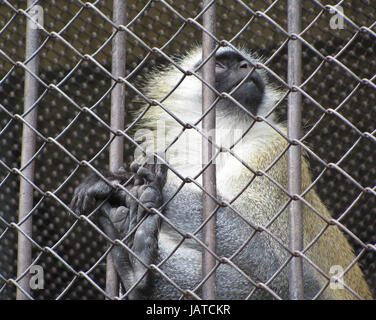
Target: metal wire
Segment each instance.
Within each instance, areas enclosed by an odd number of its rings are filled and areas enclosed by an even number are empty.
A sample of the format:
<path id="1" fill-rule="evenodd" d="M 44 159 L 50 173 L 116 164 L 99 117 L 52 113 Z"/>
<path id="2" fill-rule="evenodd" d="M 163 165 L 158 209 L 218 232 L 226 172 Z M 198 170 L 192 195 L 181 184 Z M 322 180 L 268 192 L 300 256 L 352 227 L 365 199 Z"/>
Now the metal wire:
<path id="1" fill-rule="evenodd" d="M 0 3 L 0 124 L 0 299 L 39 299 L 94 298 L 125 299 L 138 283 L 119 295 L 115 269 L 111 265 L 111 249 L 118 245 L 137 261 L 144 263 L 126 243 L 136 230 L 137 226 L 123 239 L 111 240 L 95 222 L 98 208 L 89 215 L 77 215 L 68 206 L 74 188 L 89 170 L 109 184 L 101 169 L 107 161 L 112 171 L 130 161 L 134 149 L 144 151 L 140 142 L 133 139 L 133 130 L 145 114 L 155 107 L 167 113 L 182 129 L 166 149 L 172 148 L 189 129 L 202 137 L 204 165 L 195 177 L 186 177 L 161 159 L 181 183 L 175 193 L 153 212 L 181 238 L 162 261 L 145 267 L 162 278 L 175 289 L 179 298 L 212 299 L 222 292 L 216 292 L 215 276 L 219 267 L 229 267 L 250 285 L 246 299 L 255 298 L 261 292 L 275 299 L 303 299 L 303 264 L 315 270 L 326 281 L 313 298 L 323 298 L 333 276 L 311 259 L 310 253 L 333 227 L 343 232 L 355 248 L 355 258 L 344 267 L 340 277 L 349 273 L 361 261 L 370 288 L 376 288 L 376 279 L 374 218 L 376 203 L 376 170 L 374 165 L 376 136 L 374 102 L 376 98 L 375 45 L 376 9 L 365 0 L 353 5 L 340 0 L 329 6 L 315 0 L 292 1 L 205 1 L 202 7 L 195 1 L 55 1 L 29 1 L 18 4 L 4 0 Z M 225 46 L 238 50 L 241 42 L 266 56 L 250 72 L 264 72 L 285 94 L 266 116 L 253 115 L 229 93 L 216 92 L 213 77 L 213 55 L 218 47 Z M 227 99 L 253 120 L 244 136 L 253 131 L 258 123 L 264 123 L 287 143 L 270 165 L 262 170 L 253 168 L 234 151 L 241 138 L 228 148 L 222 146 L 209 134 L 214 124 L 204 125 L 209 118 L 215 119 L 215 107 L 220 99 Z M 242 251 L 261 235 L 266 236 L 286 254 L 273 274 L 262 280 L 251 277 L 237 262 Z M 264 179 L 284 197 L 284 202 L 263 225 L 247 220 L 235 202 L 260 179 Z M 204 216 L 200 225 L 190 232 L 182 230 L 163 214 L 163 209 L 190 183 L 203 193 Z M 163 270 L 186 240 L 192 241 L 203 252 L 203 275 L 193 287 L 183 287 Z M 187 77 L 194 77 L 203 83 L 203 113 L 196 123 L 188 123 L 170 110 L 165 103 Z M 215 218 L 222 207 L 250 227 L 250 234 L 230 256 L 220 256 L 215 244 Z M 248 183 L 231 199 L 220 199 L 216 192 L 215 167 L 212 163 L 220 153 L 228 153 L 249 175 Z M 177 69 L 181 76 L 161 100 L 154 100 L 141 90 L 142 76 L 160 61 Z M 203 34 L 204 62 L 195 70 L 183 70 L 174 56 L 192 46 L 192 39 L 199 39 Z M 322 223 L 310 241 L 303 245 L 302 210 L 307 210 Z M 30 268 L 40 263 L 45 271 L 44 290 L 33 290 L 30 285 Z M 290 207 L 290 244 L 272 227 Z M 313 190 L 317 190 L 334 215 L 330 220 L 305 197 Z M 301 153 L 309 155 L 313 176 L 312 184 L 301 187 Z M 287 186 L 274 178 L 273 167 L 286 156 L 288 160 L 287 171 L 289 181 Z M 273 285 L 290 268 L 290 297 L 282 297 Z M 288 134 L 273 123 L 271 116 L 274 112 L 287 121 Z M 355 298 L 362 298 L 352 287 L 343 282 L 344 290 Z M 146 106 L 133 119 L 130 114 L 140 103 Z M 43 9 L 43 16 L 35 16 L 33 9 Z M 116 187 L 130 194 L 123 184 Z M 196 182 L 202 174 L 203 184 Z M 26 46 L 26 54 L 19 49 Z"/>

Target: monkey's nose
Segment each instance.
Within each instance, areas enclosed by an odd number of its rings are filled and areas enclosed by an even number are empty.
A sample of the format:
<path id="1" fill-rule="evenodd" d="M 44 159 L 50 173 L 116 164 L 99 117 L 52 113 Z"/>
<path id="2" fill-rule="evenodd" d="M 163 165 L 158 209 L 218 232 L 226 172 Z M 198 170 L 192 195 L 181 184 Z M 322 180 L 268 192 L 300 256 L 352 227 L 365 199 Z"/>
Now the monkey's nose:
<path id="1" fill-rule="evenodd" d="M 250 77 L 251 80 L 256 86 L 260 91 L 262 93 L 264 92 L 265 86 L 264 82 L 262 78 L 258 72 L 257 71 L 253 71 L 252 75 Z"/>

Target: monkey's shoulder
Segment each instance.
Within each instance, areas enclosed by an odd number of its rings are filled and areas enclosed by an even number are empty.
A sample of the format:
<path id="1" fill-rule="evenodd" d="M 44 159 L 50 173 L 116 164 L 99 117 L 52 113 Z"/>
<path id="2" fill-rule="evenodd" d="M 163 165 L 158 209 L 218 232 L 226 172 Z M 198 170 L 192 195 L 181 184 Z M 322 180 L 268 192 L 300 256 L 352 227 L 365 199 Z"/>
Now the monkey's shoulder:
<path id="1" fill-rule="evenodd" d="M 269 130 L 265 136 L 251 137 L 244 142 L 240 149 L 234 149 L 234 152 L 238 157 L 228 154 L 223 155 L 222 162 L 217 177 L 219 189 L 223 189 L 223 193 L 236 193 L 245 188 L 254 192 L 259 187 L 261 192 L 265 192 L 265 186 L 269 185 L 273 185 L 272 179 L 285 186 L 286 184 L 287 165 L 286 154 L 287 141 L 280 135 Z"/>

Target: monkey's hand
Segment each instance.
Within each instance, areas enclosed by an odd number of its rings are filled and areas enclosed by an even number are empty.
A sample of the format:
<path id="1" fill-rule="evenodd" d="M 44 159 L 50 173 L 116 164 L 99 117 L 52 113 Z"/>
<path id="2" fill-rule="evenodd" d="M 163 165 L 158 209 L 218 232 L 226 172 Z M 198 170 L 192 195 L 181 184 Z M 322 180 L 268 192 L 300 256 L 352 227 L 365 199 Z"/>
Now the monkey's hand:
<path id="1" fill-rule="evenodd" d="M 117 207 L 122 205 L 126 205 L 126 192 L 122 189 L 118 189 L 114 186 L 119 183 L 125 183 L 131 177 L 130 173 L 126 172 L 124 168 L 120 168 L 117 172 L 104 172 L 103 175 L 105 177 L 106 181 L 102 179 L 93 173 L 88 175 L 75 190 L 70 206 L 75 213 L 80 214 L 88 214 L 98 207 L 100 203 L 107 199 L 107 201 Z"/>
<path id="2" fill-rule="evenodd" d="M 131 194 L 140 200 L 136 201 L 129 193 L 126 200 L 128 207 L 134 209 L 135 205 L 137 205 L 137 222 L 140 221 L 147 211 L 152 208 L 158 209 L 163 203 L 162 189 L 166 181 L 167 173 L 167 167 L 163 164 L 148 164 L 141 167 L 137 164 L 133 162 L 131 169 L 135 174 L 134 186 L 131 189 Z"/>
<path id="3" fill-rule="evenodd" d="M 120 188 L 115 189 L 99 178 L 91 176 L 85 179 L 81 185 L 76 189 L 71 205 L 76 212 L 85 213 L 94 209 L 93 207 L 100 205 L 100 214 L 99 221 L 105 232 L 113 241 L 117 239 L 122 240 L 127 249 L 119 244 L 113 248 L 112 253 L 116 269 L 125 288 L 129 289 L 133 284 L 138 283 L 128 295 L 128 299 L 141 299 L 146 297 L 144 290 L 148 288 L 150 275 L 147 271 L 147 266 L 154 262 L 157 254 L 157 241 L 160 217 L 154 214 L 149 214 L 149 209 L 154 208 L 158 209 L 163 203 L 162 189 L 165 183 L 167 175 L 167 169 L 166 165 L 154 164 L 141 167 L 134 163 L 131 167 L 131 173 L 113 173 L 107 174 L 106 179 L 115 184 L 122 180 L 128 180 L 126 191 Z M 128 178 L 133 175 L 133 179 Z"/>
<path id="4" fill-rule="evenodd" d="M 167 166 L 158 164 L 147 165 L 143 168 L 134 163 L 131 166 L 131 170 L 134 174 L 133 186 L 129 190 L 126 196 L 125 206 L 115 208 L 108 204 L 102 207 L 103 214 L 100 219 L 101 224 L 107 234 L 113 239 L 124 239 L 123 243 L 129 248 L 125 249 L 120 245 L 115 246 L 112 252 L 116 269 L 126 290 L 138 283 L 128 294 L 128 299 L 143 299 L 147 297 L 147 289 L 149 288 L 150 274 L 148 271 L 148 266 L 156 261 L 158 246 L 158 235 L 160 218 L 157 214 L 149 213 L 149 209 L 153 208 L 158 209 L 163 203 L 162 190 L 166 180 L 167 174 Z"/>

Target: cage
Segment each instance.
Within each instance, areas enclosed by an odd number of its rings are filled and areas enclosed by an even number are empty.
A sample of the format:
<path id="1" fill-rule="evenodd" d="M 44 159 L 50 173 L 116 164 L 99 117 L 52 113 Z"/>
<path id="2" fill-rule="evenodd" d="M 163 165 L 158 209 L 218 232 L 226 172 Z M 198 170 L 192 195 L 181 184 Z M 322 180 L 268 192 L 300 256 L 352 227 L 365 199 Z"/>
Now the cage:
<path id="1" fill-rule="evenodd" d="M 19 236 L 23 237 L 31 250 L 27 266 L 40 265 L 44 273 L 44 290 L 31 290 L 26 297 L 34 299 L 102 299 L 106 297 L 106 259 L 111 245 L 88 220 L 75 218 L 67 209 L 75 188 L 87 173 L 83 160 L 98 170 L 107 169 L 109 160 L 109 146 L 113 138 L 109 129 L 112 85 L 113 39 L 117 34 L 126 33 L 125 76 L 130 76 L 129 84 L 122 82 L 126 104 L 125 128 L 129 127 L 133 117 L 127 116 L 137 109 L 136 94 L 132 87 L 157 65 L 169 63 L 171 58 L 183 54 L 188 48 L 201 43 L 203 29 L 201 18 L 203 7 L 201 1 L 126 1 L 126 24 L 114 24 L 114 1 L 106 0 L 97 1 L 63 0 L 15 1 L 2 0 L 0 6 L 0 80 L 0 299 L 15 299 L 17 290 L 22 291 L 22 274 L 17 274 Z M 302 47 L 302 122 L 305 148 L 312 151 L 309 159 L 316 191 L 343 229 L 355 252 L 371 290 L 376 294 L 375 232 L 376 198 L 375 188 L 376 172 L 375 159 L 376 73 L 376 8 L 371 0 L 349 1 L 330 1 L 302 0 L 301 31 L 299 39 Z M 288 1 L 235 0 L 231 1 L 216 0 L 216 40 L 251 49 L 267 59 L 267 72 L 272 81 L 281 86 L 281 81 L 287 82 L 288 56 Z M 18 217 L 21 181 L 30 187 L 29 204 L 24 220 L 32 222 L 29 231 L 24 231 Z M 21 137 L 24 125 L 35 138 L 35 148 L 21 165 L 22 151 L 29 143 Z M 27 31 L 27 25 L 34 18 L 37 23 L 28 27 L 38 33 L 38 44 L 27 54 L 25 49 L 33 34 Z M 37 83 L 36 96 L 27 99 L 25 73 Z M 134 145 L 126 140 L 124 151 L 124 163 L 132 162 Z M 287 110 L 285 102 L 275 109 L 282 122 L 287 120 Z M 34 174 L 30 179 L 24 170 L 34 165 Z M 35 123 L 25 119 L 33 112 Z M 31 102 L 24 111 L 25 100 Z M 36 69 L 31 65 L 38 60 Z"/>

